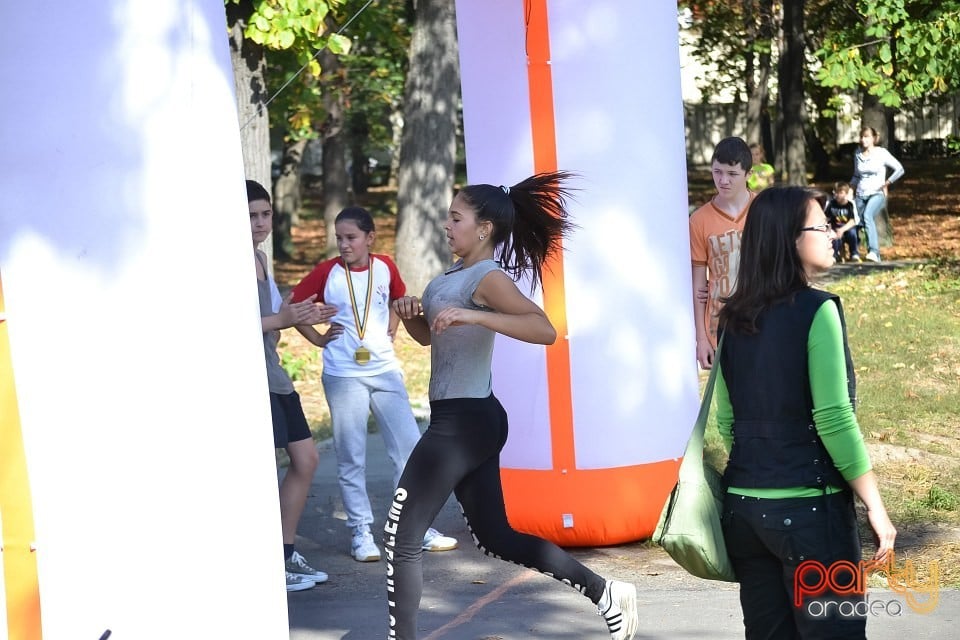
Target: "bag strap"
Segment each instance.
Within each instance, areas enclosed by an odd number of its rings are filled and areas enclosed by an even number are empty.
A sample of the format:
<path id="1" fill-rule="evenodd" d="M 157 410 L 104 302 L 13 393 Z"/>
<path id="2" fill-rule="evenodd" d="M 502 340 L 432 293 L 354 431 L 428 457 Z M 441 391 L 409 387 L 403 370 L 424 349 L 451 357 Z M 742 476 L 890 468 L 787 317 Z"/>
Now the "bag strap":
<path id="1" fill-rule="evenodd" d="M 719 365 L 719 356 L 723 341 L 722 333 L 717 348 L 714 354 L 713 363 L 704 391 L 695 425 L 687 444 L 678 474 L 680 479 L 692 476 L 693 478 L 702 477 L 703 473 L 702 467 L 705 430 L 709 416 L 717 372 Z"/>

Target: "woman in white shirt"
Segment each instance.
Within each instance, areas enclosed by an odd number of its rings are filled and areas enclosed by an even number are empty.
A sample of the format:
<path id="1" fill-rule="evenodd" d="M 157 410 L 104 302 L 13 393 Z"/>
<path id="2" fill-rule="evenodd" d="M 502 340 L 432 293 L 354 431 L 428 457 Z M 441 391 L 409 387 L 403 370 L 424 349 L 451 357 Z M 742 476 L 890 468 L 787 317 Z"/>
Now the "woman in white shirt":
<path id="1" fill-rule="evenodd" d="M 867 261 L 880 262 L 879 245 L 876 221 L 876 217 L 885 208 L 888 186 L 904 175 L 904 169 L 901 163 L 885 148 L 878 146 L 880 141 L 879 136 L 874 128 L 865 126 L 860 131 L 860 145 L 854 156 L 854 173 L 850 182 L 855 190 L 855 202 L 864 222 L 868 247 Z M 888 168 L 893 172 L 888 175 Z"/>

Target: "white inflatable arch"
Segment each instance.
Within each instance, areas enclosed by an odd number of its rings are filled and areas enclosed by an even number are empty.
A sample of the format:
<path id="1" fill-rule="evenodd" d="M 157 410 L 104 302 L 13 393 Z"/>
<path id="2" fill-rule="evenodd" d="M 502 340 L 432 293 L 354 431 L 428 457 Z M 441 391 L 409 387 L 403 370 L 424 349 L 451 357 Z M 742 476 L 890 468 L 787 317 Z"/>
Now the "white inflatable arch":
<path id="1" fill-rule="evenodd" d="M 514 526 L 567 545 L 601 545 L 641 539 L 652 533 L 692 427 L 698 405 L 689 263 L 684 127 L 680 85 L 676 6 L 665 2 L 546 0 L 490 0 L 457 2 L 468 181 L 510 185 L 534 172 L 565 169 L 582 175 L 572 210 L 579 228 L 545 278 L 541 301 L 561 337 L 548 349 L 500 338 L 495 351 L 494 390 L 510 414 L 511 432 L 501 463 L 509 517 Z"/>
<path id="2" fill-rule="evenodd" d="M 111 0 L 99 2 L 23 2 L 4 6 L 5 34 L 0 40 L 0 79 L 5 87 L 0 132 L 0 268 L 4 313 L 0 330 L 0 498 L 3 533 L 2 630 L 13 640 L 98 640 L 110 629 L 113 638 L 280 638 L 288 635 L 276 476 L 262 346 L 254 284 L 242 158 L 223 0 Z M 214 587 L 195 576 L 208 563 L 212 546 L 219 558 L 241 569 Z"/>

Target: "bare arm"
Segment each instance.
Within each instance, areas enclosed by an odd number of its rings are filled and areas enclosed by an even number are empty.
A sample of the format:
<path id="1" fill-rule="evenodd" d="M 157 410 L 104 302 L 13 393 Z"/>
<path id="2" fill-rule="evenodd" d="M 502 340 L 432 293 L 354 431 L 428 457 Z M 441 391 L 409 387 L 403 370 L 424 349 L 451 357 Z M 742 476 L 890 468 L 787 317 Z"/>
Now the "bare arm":
<path id="1" fill-rule="evenodd" d="M 465 324 L 475 324 L 510 337 L 529 343 L 549 345 L 556 341 L 556 331 L 541 308 L 522 294 L 513 281 L 501 271 L 491 271 L 481 280 L 473 297 L 476 303 L 494 309 L 488 311 L 451 307 L 441 311 L 434 320 L 432 327 L 438 334 L 450 326 Z"/>
<path id="2" fill-rule="evenodd" d="M 344 329 L 342 325 L 336 323 L 332 323 L 326 332 L 322 334 L 312 325 L 297 325 L 295 328 L 300 334 L 314 345 L 322 348 L 327 346 L 330 342 L 338 337 L 343 333 Z"/>
<path id="3" fill-rule="evenodd" d="M 389 308 L 388 335 L 392 341 L 395 340 L 397 329 L 400 323 L 400 318 L 394 309 L 393 304 L 391 304 Z"/>
<path id="4" fill-rule="evenodd" d="M 886 560 L 893 549 L 897 532 L 889 518 L 879 492 L 877 481 L 874 473 L 872 470 L 848 482 L 867 509 L 868 519 L 875 536 L 877 544 L 877 550 L 873 559 L 879 562 Z"/>
<path id="5" fill-rule="evenodd" d="M 700 265 L 692 265 L 692 283 L 694 295 L 694 316 L 696 336 L 696 358 L 702 369 L 710 369 L 713 363 L 714 349 L 708 337 L 704 319 L 707 306 L 707 299 L 703 299 L 697 293 L 702 289 L 707 288 L 707 267 Z"/>
<path id="6" fill-rule="evenodd" d="M 406 296 L 394 300 L 391 304 L 392 311 L 403 323 L 405 328 L 411 337 L 420 344 L 424 346 L 430 345 L 431 339 L 429 327 L 423 313 L 422 307 L 418 298 L 414 296 Z"/>
<path id="7" fill-rule="evenodd" d="M 335 314 L 336 308 L 330 305 L 320 304 L 315 303 L 316 295 L 312 295 L 302 301 L 295 303 L 290 302 L 292 294 L 288 294 L 281 304 L 280 310 L 275 314 L 261 317 L 262 332 L 266 332 L 284 329 L 299 325 L 311 325 L 325 322 Z"/>

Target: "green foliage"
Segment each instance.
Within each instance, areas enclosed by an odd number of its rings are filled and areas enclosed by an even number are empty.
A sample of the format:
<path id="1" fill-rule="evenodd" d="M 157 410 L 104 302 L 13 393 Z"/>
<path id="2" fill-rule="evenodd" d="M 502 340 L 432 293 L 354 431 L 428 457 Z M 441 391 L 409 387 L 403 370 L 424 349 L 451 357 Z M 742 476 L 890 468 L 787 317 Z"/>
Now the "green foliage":
<path id="1" fill-rule="evenodd" d="M 378 3 L 377 12 L 369 11 L 362 13 L 351 27 L 353 45 L 349 54 L 342 57 L 346 78 L 346 119 L 351 134 L 367 154 L 391 146 L 393 139 L 392 115 L 400 110 L 406 77 L 412 18 L 408 13 L 410 8 L 406 0 L 390 0 Z M 348 0 L 347 8 L 351 9 L 361 0 Z"/>
<path id="2" fill-rule="evenodd" d="M 715 95 L 726 91 L 739 95 L 746 85 L 745 78 L 749 68 L 756 72 L 759 68 L 759 56 L 771 55 L 775 49 L 775 37 L 778 26 L 769 2 L 762 0 L 740 0 L 733 2 L 712 2 L 706 3 L 681 0 L 677 3 L 681 18 L 681 32 L 686 30 L 697 36 L 692 39 L 694 56 L 701 61 L 706 71 L 704 76 L 697 78 L 697 84 L 704 95 Z"/>
<path id="3" fill-rule="evenodd" d="M 847 91 L 860 90 L 876 96 L 882 105 L 901 108 L 906 102 L 946 95 L 960 89 L 960 56 L 955 55 L 960 43 L 960 2 L 953 0 L 938 2 L 927 0 L 858 0 L 854 8 L 847 4 L 824 3 L 847 17 L 840 27 L 826 34 L 815 54 L 822 64 L 816 76 L 821 85 Z"/>
<path id="4" fill-rule="evenodd" d="M 319 97 L 320 64 L 316 61 L 316 53 L 325 48 L 338 56 L 350 50 L 351 40 L 345 36 L 331 33 L 331 13 L 348 0 L 254 0 L 252 12 L 243 35 L 248 39 L 263 46 L 271 52 L 268 57 L 267 84 L 270 95 L 276 96 L 269 110 L 271 126 L 286 131 L 289 138 L 296 139 L 314 136 L 318 109 L 322 115 Z M 240 0 L 225 0 L 229 3 L 239 3 Z M 305 66 L 303 73 L 297 73 Z"/>
<path id="5" fill-rule="evenodd" d="M 360 135 L 368 151 L 388 147 L 392 139 L 391 113 L 400 107 L 406 71 L 406 58 L 410 35 L 409 5 L 405 0 L 382 0 L 372 5 L 365 0 L 253 0 L 254 10 L 247 24 L 244 36 L 269 49 L 266 79 L 269 94 L 275 97 L 269 109 L 272 130 L 282 131 L 286 140 L 312 139 L 318 136 L 326 118 L 323 91 L 342 92 L 346 109 L 344 117 L 352 133 Z M 338 68 L 332 77 L 318 62 L 318 52 L 325 49 L 339 58 Z M 351 18 L 348 30 L 338 33 Z M 225 0 L 236 4 L 240 0 Z"/>
<path id="6" fill-rule="evenodd" d="M 946 144 L 948 155 L 953 156 L 960 155 L 960 137 L 953 135 L 949 135 L 946 139 Z"/>
<path id="7" fill-rule="evenodd" d="M 296 44 L 305 45 L 314 49 L 329 45 L 331 50 L 337 53 L 349 48 L 349 41 L 345 38 L 338 36 L 323 37 L 326 27 L 324 20 L 332 8 L 342 3 L 345 0 L 255 0 L 254 11 L 249 19 L 244 35 L 252 41 L 272 50 L 282 50 L 291 48 Z M 227 0 L 235 3 L 239 0 Z"/>
<path id="8" fill-rule="evenodd" d="M 315 369 L 319 359 L 318 355 L 318 351 L 314 350 L 299 356 L 289 351 L 280 351 L 280 364 L 294 382 L 306 379 L 306 374 Z"/>

